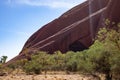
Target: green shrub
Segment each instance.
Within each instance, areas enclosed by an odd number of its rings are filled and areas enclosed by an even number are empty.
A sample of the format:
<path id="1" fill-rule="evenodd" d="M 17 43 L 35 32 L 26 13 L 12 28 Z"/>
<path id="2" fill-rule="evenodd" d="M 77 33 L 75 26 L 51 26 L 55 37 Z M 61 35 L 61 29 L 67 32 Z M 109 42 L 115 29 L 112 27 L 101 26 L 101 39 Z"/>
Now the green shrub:
<path id="1" fill-rule="evenodd" d="M 32 61 L 30 61 L 25 64 L 23 70 L 24 68 L 24 70 L 27 74 L 31 74 L 35 73 L 36 74 L 40 74 L 41 72 L 42 67 L 39 63 Z"/>

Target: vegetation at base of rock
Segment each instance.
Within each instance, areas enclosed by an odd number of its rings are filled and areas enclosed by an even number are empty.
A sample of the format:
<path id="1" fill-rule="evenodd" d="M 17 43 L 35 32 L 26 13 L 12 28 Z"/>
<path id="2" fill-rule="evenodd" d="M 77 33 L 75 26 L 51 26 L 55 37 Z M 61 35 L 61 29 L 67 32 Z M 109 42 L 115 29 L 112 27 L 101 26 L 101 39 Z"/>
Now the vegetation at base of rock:
<path id="1" fill-rule="evenodd" d="M 2 56 L 0 59 L 0 76 L 2 76 L 6 75 L 5 71 L 6 73 L 5 69 L 6 71 L 5 67 L 3 70 L 3 64 L 5 64 L 7 59 L 7 56 Z"/>
<path id="2" fill-rule="evenodd" d="M 87 50 L 86 50 L 79 52 L 68 51 L 67 53 L 62 53 L 59 51 L 54 52 L 54 54 L 49 54 L 46 52 L 39 51 L 35 53 L 37 54 L 31 56 L 31 60 L 24 60 L 18 61 L 14 64 L 10 65 L 10 67 L 14 69 L 17 68 L 23 69 L 27 74 L 31 74 L 36 73 L 34 74 L 39 74 L 43 71 L 44 71 L 46 75 L 47 71 L 66 71 L 67 73 L 72 72 L 88 73 L 94 75 L 95 75 L 95 73 L 105 74 L 106 76 L 106 80 L 110 80 L 114 79 L 115 80 L 120 79 L 120 59 L 120 27 L 118 23 L 118 28 L 116 29 L 101 28 L 95 41 L 93 45 Z M 106 26 L 108 26 L 108 24 L 106 21 Z M 109 24 L 111 23 L 108 20 Z"/>
<path id="3" fill-rule="evenodd" d="M 113 29 L 101 28 L 95 41 L 93 45 L 87 50 L 85 50 L 81 52 L 74 52 L 70 51 L 66 53 L 61 53 L 60 51 L 56 51 L 53 55 L 48 54 L 45 52 L 37 52 L 36 55 L 32 55 L 31 61 L 29 61 L 25 64 L 23 69 L 27 72 L 30 73 L 32 70 L 35 74 L 37 70 L 38 71 L 46 71 L 44 72 L 51 71 L 61 71 L 72 72 L 89 73 L 91 74 L 98 73 L 106 74 L 106 78 L 109 79 L 113 78 L 112 77 L 116 78 L 120 78 L 120 77 L 118 77 L 120 73 L 120 39 L 120 29 L 118 25 L 118 29 Z"/>

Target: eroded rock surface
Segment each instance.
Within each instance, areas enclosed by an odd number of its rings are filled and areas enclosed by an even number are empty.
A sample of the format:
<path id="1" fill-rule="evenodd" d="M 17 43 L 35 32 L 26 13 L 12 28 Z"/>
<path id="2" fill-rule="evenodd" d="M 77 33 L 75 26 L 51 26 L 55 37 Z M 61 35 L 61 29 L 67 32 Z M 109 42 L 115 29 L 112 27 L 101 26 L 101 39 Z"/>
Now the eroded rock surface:
<path id="1" fill-rule="evenodd" d="M 104 21 L 107 17 L 108 18 L 112 21 L 116 22 L 116 23 L 120 21 L 120 9 L 119 11 L 120 5 L 120 0 L 87 0 L 87 1 L 71 9 L 62 15 L 58 18 L 47 24 L 33 34 L 24 45 L 23 49 L 18 56 L 11 60 L 11 61 L 14 60 L 19 59 L 24 57 L 26 51 L 27 49 L 27 53 L 30 54 L 37 50 L 46 51 L 50 53 L 52 53 L 55 51 L 59 50 L 63 52 L 65 52 L 69 50 L 77 51 L 87 49 L 93 42 L 94 37 L 95 39 L 96 34 L 100 27 L 104 27 Z"/>

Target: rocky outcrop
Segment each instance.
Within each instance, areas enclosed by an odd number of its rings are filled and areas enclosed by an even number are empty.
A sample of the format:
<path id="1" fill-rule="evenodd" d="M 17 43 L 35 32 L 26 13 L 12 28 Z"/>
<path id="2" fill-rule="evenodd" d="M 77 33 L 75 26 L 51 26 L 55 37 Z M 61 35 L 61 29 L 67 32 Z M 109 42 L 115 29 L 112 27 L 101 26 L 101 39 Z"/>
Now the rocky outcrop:
<path id="1" fill-rule="evenodd" d="M 104 26 L 104 22 L 105 18 L 109 18 L 111 21 L 118 22 L 120 21 L 120 10 L 119 12 L 120 4 L 120 0 L 87 0 L 87 1 L 71 9 L 62 15 L 58 18 L 47 24 L 40 29 L 31 36 L 25 44 L 22 50 L 19 55 L 15 58 L 13 60 L 19 59 L 24 57 L 26 53 L 30 54 L 34 52 L 39 50 L 42 51 L 46 51 L 50 53 L 52 53 L 55 51 L 59 50 L 63 52 L 65 52 L 69 50 L 78 51 L 80 51 L 89 48 L 89 47 L 93 42 L 94 37 L 95 39 L 96 34 L 100 27 Z"/>

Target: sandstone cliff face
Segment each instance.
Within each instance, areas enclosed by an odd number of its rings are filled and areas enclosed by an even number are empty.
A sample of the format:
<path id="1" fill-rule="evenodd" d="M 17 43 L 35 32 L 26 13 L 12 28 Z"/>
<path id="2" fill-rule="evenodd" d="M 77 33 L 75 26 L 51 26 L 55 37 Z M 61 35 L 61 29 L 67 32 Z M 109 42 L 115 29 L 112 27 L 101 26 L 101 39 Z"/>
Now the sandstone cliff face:
<path id="1" fill-rule="evenodd" d="M 77 6 L 65 13 L 61 16 L 53 21 L 44 26 L 30 37 L 28 41 L 26 43 L 23 49 L 24 51 L 26 48 L 30 51 L 35 50 L 48 51 L 49 53 L 53 53 L 55 51 L 59 50 L 63 52 L 65 52 L 69 50 L 77 51 L 79 50 L 83 50 L 89 47 L 92 43 L 92 38 L 94 38 L 96 29 L 97 29 L 100 17 L 103 10 L 102 9 L 108 4 L 108 0 L 104 0 L 98 1 L 100 0 L 89 0 L 91 1 L 86 1 L 86 2 L 82 4 Z M 21 54 L 24 54 L 24 52 L 21 52 Z"/>
<path id="2" fill-rule="evenodd" d="M 120 0 L 87 0 L 87 1 L 79 5 L 78 5 L 65 13 L 58 18 L 51 22 L 47 24 L 40 29 L 31 36 L 25 44 L 23 48 L 23 49 L 18 56 L 19 57 L 14 58 L 13 60 L 20 58 L 23 58 L 25 54 L 26 49 L 27 51 L 27 53 L 30 54 L 35 51 L 39 50 L 44 51 L 48 51 L 46 52 L 52 53 L 55 51 L 59 50 L 63 52 L 65 52 L 69 50 L 78 51 L 86 49 L 93 43 L 93 39 L 95 38 L 96 34 L 100 27 L 104 26 L 104 22 L 105 18 L 109 18 L 112 21 L 119 22 L 120 20 L 120 10 L 119 12 L 120 4 Z"/>

